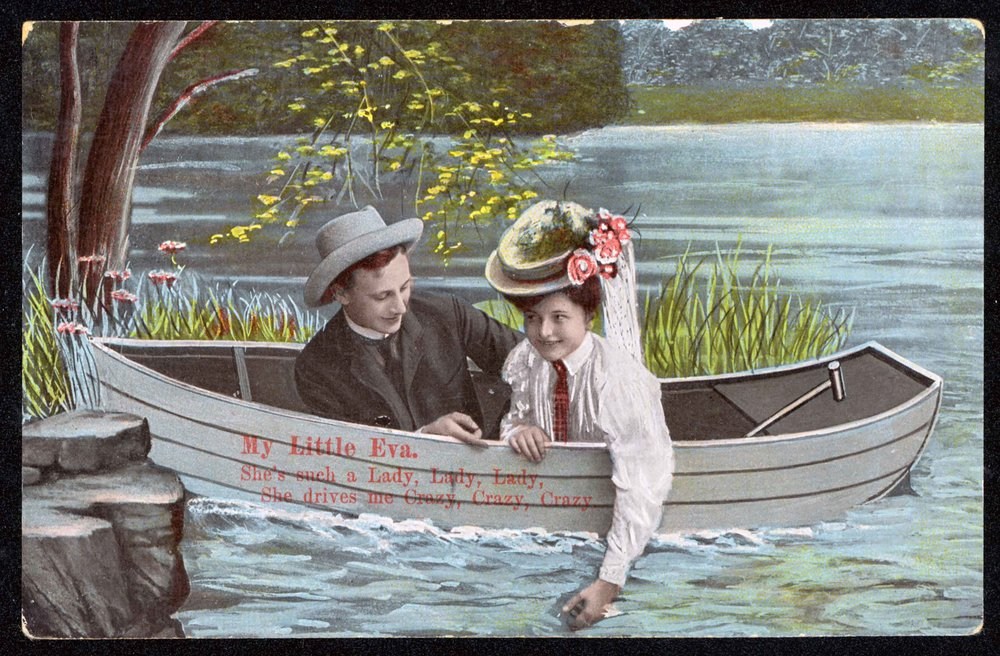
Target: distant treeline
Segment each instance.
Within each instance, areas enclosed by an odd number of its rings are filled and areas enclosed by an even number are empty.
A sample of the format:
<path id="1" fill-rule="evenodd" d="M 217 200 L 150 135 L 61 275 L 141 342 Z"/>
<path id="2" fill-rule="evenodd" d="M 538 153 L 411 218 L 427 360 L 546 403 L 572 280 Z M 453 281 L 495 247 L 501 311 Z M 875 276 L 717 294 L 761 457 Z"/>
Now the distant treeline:
<path id="1" fill-rule="evenodd" d="M 397 22 L 394 33 L 407 40 L 403 47 L 446 53 L 472 75 L 472 81 L 447 87 L 447 75 L 435 75 L 435 83 L 461 101 L 487 102 L 498 93 L 519 103 L 515 109 L 533 114 L 530 129 L 540 133 L 564 133 L 615 122 L 627 116 L 629 98 L 621 65 L 623 53 L 622 37 L 616 21 L 568 27 L 554 22 L 466 22 L 442 23 L 423 21 L 413 23 Z M 272 22 L 224 22 L 214 26 L 167 67 L 154 108 L 154 117 L 190 85 L 220 73 L 251 68 L 260 69 L 256 75 L 215 86 L 199 95 L 167 125 L 166 133 L 245 134 L 285 134 L 312 131 L 309 115 L 288 109 L 304 95 L 308 82 L 299 71 L 274 65 L 304 51 L 302 33 L 321 25 L 336 25 L 339 42 L 361 44 L 380 25 L 376 22 Z M 23 49 L 22 128 L 26 130 L 52 130 L 57 116 L 59 74 L 58 23 L 36 23 Z M 109 77 L 134 24 L 87 21 L 81 25 L 78 53 L 83 101 L 83 129 L 94 125 Z"/>
<path id="2" fill-rule="evenodd" d="M 796 111 L 794 102 L 778 112 L 790 120 L 828 116 L 852 120 L 855 110 L 837 102 L 855 103 L 857 93 L 827 93 L 830 89 L 883 90 L 895 101 L 883 103 L 881 119 L 911 120 L 914 115 L 937 120 L 976 120 L 984 82 L 984 37 L 977 24 L 963 19 L 782 19 L 762 21 L 700 20 L 684 26 L 657 20 L 600 21 L 589 25 L 566 26 L 552 21 L 396 22 L 401 47 L 446 54 L 445 58 L 428 59 L 425 67 L 438 66 L 449 57 L 471 75 L 449 85 L 448 70 L 427 70 L 435 85 L 458 101 L 487 102 L 499 95 L 533 118 L 514 128 L 540 133 L 564 133 L 626 121 L 655 123 L 689 120 L 755 120 L 757 108 L 742 103 L 750 115 L 715 116 L 712 111 L 688 105 L 699 89 L 710 96 L 743 89 L 780 88 L 819 93 L 829 109 Z M 205 134 L 283 134 L 311 132 L 313 115 L 289 109 L 317 86 L 297 69 L 274 65 L 307 51 L 305 33 L 329 22 L 219 22 L 168 65 L 161 84 L 152 119 L 193 83 L 227 72 L 256 67 L 258 74 L 216 85 L 198 96 L 166 125 L 166 133 Z M 37 23 L 23 47 L 22 130 L 52 130 L 58 113 L 58 23 Z M 118 22 L 85 22 L 81 26 L 78 54 L 83 100 L 83 128 L 91 129 L 102 104 L 105 86 L 134 24 Z M 335 22 L 339 43 L 366 44 L 379 22 Z M 944 107 L 934 89 L 962 88 L 960 108 Z M 936 98 L 926 111 L 905 111 L 912 93 Z M 651 85 L 677 90 L 673 97 L 649 93 Z M 759 102 L 773 105 L 770 95 Z"/>
<path id="3" fill-rule="evenodd" d="M 983 85 L 985 40 L 980 25 L 964 19 L 778 19 L 771 21 L 725 20 L 700 20 L 681 27 L 676 21 L 631 20 L 620 23 L 625 45 L 623 65 L 629 85 L 725 87 L 843 85 L 871 87 L 898 86 L 933 86 L 950 87 Z"/>

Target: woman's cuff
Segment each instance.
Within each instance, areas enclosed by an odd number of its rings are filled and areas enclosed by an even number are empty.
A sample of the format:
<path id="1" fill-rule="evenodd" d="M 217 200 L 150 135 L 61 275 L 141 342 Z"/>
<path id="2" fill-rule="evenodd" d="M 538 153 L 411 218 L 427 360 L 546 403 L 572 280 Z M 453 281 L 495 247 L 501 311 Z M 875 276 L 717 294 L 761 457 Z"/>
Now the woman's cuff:
<path id="1" fill-rule="evenodd" d="M 529 426 L 528 424 L 516 424 L 501 430 L 500 442 L 504 443 L 508 443 L 511 438 L 519 432 Z"/>
<path id="2" fill-rule="evenodd" d="M 599 571 L 599 578 L 609 583 L 617 585 L 621 588 L 623 588 L 627 577 L 628 563 L 619 562 L 615 562 L 615 559 L 606 558 Z"/>

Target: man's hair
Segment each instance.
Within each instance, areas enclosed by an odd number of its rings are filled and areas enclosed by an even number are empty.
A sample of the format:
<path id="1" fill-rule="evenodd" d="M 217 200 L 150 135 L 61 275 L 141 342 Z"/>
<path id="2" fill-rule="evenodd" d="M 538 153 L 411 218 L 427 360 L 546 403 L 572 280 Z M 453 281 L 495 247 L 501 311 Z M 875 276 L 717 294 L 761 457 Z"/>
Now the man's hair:
<path id="1" fill-rule="evenodd" d="M 350 287 L 354 272 L 360 269 L 365 270 L 376 270 L 384 268 L 398 255 L 406 252 L 405 245 L 399 244 L 373 253 L 354 263 L 341 272 L 330 284 L 325 291 L 321 300 L 321 304 L 330 303 L 333 299 L 335 289 L 342 289 Z"/>
<path id="2" fill-rule="evenodd" d="M 582 308 L 587 316 L 595 315 L 600 306 L 602 299 L 601 285 L 598 276 L 592 276 L 581 285 L 573 285 L 548 293 L 530 296 L 513 296 L 503 295 L 507 300 L 522 312 L 530 311 L 547 297 L 556 293 L 562 293 L 572 302 Z"/>

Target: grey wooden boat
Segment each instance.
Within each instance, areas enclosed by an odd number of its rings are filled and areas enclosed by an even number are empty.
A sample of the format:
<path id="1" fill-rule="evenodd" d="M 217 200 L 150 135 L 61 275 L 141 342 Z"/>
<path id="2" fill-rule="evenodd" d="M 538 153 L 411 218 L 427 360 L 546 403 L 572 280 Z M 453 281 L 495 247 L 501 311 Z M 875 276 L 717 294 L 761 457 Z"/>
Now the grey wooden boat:
<path id="1" fill-rule="evenodd" d="M 542 464 L 527 462 L 501 443 L 478 449 L 453 439 L 342 422 L 308 415 L 296 395 L 292 371 L 298 345 L 244 342 L 160 341 L 94 338 L 92 342 L 102 408 L 147 416 L 153 437 L 152 460 L 179 473 L 190 492 L 208 496 L 307 506 L 349 514 L 374 513 L 396 519 L 427 519 L 438 525 L 605 532 L 610 524 L 614 496 L 609 455 L 603 443 L 554 444 Z M 854 506 L 883 497 L 908 482 L 909 472 L 928 443 L 939 410 L 943 380 L 877 343 L 871 342 L 824 359 L 748 373 L 662 380 L 663 401 L 674 444 L 676 466 L 673 487 L 664 507 L 661 531 L 798 526 L 841 517 Z M 477 389 L 487 422 L 497 423 L 507 400 L 503 384 L 475 373 Z M 781 409 L 830 380 L 830 362 L 839 362 L 847 393 L 841 401 L 825 391 L 776 419 Z M 765 428 L 746 436 L 770 418 Z"/>

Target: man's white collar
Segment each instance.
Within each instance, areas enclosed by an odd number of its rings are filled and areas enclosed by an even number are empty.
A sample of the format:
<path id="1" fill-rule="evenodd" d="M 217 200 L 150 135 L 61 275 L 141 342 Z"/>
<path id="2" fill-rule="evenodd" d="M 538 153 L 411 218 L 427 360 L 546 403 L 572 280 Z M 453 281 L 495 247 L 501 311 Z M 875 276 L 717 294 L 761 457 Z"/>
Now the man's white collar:
<path id="1" fill-rule="evenodd" d="M 388 334 L 373 330 L 362 326 L 353 321 L 345 310 L 344 312 L 344 316 L 349 327 L 356 333 L 366 338 L 374 340 L 382 340 L 389 336 Z"/>

